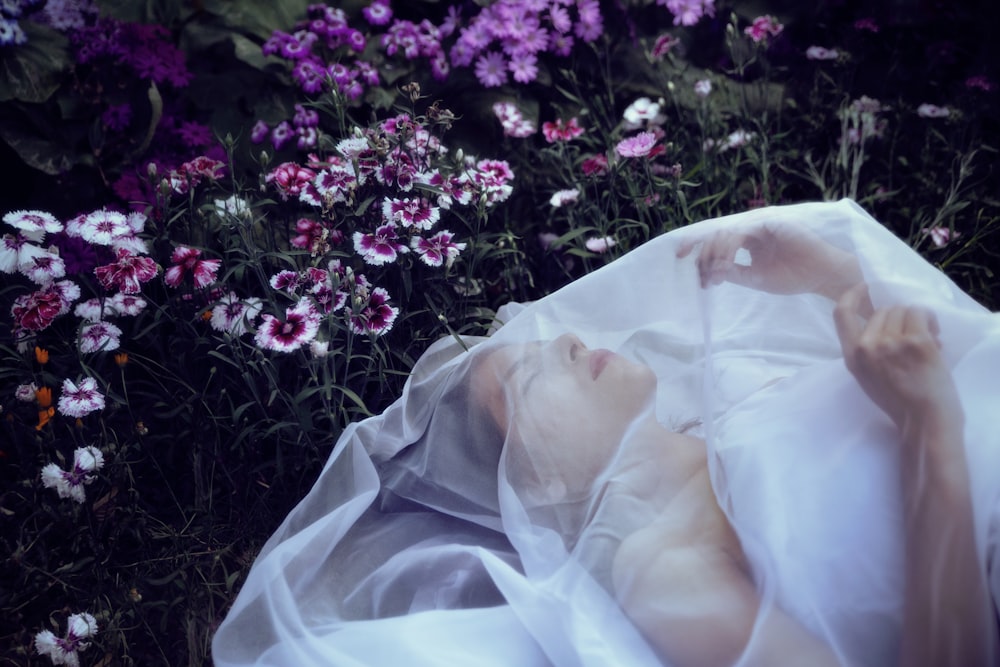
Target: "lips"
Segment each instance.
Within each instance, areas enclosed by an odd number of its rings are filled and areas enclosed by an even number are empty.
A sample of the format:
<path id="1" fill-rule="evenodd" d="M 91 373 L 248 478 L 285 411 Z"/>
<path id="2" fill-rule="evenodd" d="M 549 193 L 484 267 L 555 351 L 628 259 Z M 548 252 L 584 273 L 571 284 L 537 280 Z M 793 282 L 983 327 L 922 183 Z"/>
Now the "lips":
<path id="1" fill-rule="evenodd" d="M 615 354 L 609 350 L 603 349 L 593 350 L 590 356 L 589 362 L 592 378 L 596 380 Z"/>

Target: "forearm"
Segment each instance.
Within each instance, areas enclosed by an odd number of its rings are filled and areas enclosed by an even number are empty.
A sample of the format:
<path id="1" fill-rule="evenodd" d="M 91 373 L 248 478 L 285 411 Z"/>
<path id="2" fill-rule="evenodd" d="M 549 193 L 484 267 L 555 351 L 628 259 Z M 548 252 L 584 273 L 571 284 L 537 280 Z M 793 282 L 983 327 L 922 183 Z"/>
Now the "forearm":
<path id="1" fill-rule="evenodd" d="M 901 471 L 904 506 L 906 556 L 904 610 L 900 665 L 990 665 L 996 660 L 997 630 L 976 543 L 967 464 L 964 453 L 961 412 L 929 408 L 901 425 L 903 442 Z"/>

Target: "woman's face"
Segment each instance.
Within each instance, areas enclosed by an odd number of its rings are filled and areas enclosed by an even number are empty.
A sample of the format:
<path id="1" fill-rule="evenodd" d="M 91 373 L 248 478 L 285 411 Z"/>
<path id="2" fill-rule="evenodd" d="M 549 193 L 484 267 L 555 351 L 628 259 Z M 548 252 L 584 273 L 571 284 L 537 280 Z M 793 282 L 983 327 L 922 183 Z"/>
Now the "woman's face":
<path id="1" fill-rule="evenodd" d="M 475 387 L 478 401 L 485 406 L 502 430 L 511 435 L 517 451 L 508 451 L 508 460 L 516 459 L 515 467 L 529 469 L 526 473 L 543 487 L 555 489 L 554 495 L 572 491 L 574 487 L 588 488 L 613 458 L 625 434 L 640 414 L 649 409 L 655 392 L 655 376 L 650 369 L 607 350 L 590 350 L 576 335 L 566 334 L 552 341 L 501 347 L 487 356 L 476 370 Z"/>

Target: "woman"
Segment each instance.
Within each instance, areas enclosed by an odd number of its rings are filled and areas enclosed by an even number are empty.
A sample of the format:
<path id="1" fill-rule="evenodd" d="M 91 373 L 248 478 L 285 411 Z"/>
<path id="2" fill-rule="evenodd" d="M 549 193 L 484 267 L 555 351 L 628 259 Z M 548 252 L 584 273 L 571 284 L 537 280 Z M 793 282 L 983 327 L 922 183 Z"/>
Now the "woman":
<path id="1" fill-rule="evenodd" d="M 443 341 L 421 359 L 402 398 L 381 416 L 347 429 L 316 486 L 266 545 L 214 643 L 217 664 L 555 664 L 559 665 L 902 664 L 988 664 L 995 659 L 995 625 L 985 563 L 997 544 L 990 522 L 998 495 L 1000 442 L 987 420 L 998 391 L 989 371 L 1000 363 L 996 320 L 849 202 L 768 209 L 703 223 L 667 235 L 516 314 L 469 355 Z M 922 307 L 906 305 L 917 293 Z"/>

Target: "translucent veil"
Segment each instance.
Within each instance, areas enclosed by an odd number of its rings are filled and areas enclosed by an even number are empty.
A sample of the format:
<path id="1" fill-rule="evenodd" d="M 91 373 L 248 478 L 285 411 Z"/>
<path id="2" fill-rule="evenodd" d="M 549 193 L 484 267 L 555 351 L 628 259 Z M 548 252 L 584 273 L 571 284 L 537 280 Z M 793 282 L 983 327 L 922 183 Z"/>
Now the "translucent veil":
<path id="1" fill-rule="evenodd" d="M 965 440 L 979 562 L 995 601 L 1000 593 L 1000 567 L 992 567 L 1000 542 L 1000 431 L 991 422 L 1000 403 L 1000 321 L 850 201 L 766 208 L 701 223 L 666 234 L 536 303 L 503 308 L 496 333 L 482 340 L 440 340 L 421 357 L 401 397 L 382 414 L 348 427 L 316 483 L 265 545 L 213 643 L 216 665 L 663 665 L 671 662 L 623 607 L 616 563 L 625 542 L 658 519 L 647 492 L 677 471 L 661 467 L 658 448 L 648 449 L 650 423 L 681 436 L 693 453 L 700 441 L 712 495 L 736 535 L 758 606 L 732 664 L 753 664 L 763 618 L 778 608 L 844 665 L 894 665 L 899 649 L 905 581 L 898 436 L 892 422 L 866 397 L 844 364 L 832 316 L 834 303 L 819 294 L 774 295 L 728 282 L 702 289 L 696 267 L 697 251 L 678 258 L 681 248 L 717 232 L 764 224 L 802 226 L 858 258 L 875 307 L 916 302 L 935 311 L 941 324 L 941 341 L 966 413 Z M 616 390 L 596 397 L 574 387 L 555 364 L 557 358 L 584 362 L 587 378 L 623 377 Z"/>

